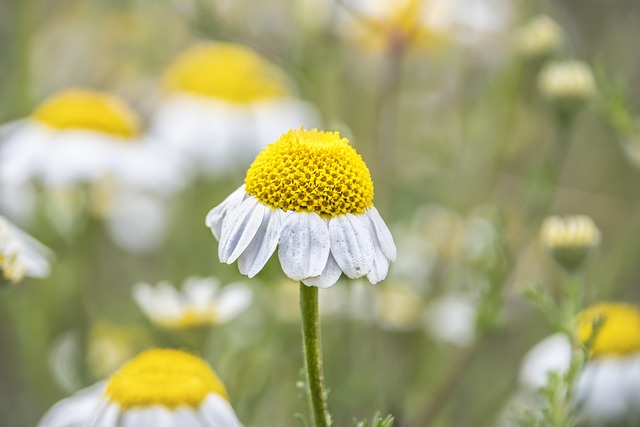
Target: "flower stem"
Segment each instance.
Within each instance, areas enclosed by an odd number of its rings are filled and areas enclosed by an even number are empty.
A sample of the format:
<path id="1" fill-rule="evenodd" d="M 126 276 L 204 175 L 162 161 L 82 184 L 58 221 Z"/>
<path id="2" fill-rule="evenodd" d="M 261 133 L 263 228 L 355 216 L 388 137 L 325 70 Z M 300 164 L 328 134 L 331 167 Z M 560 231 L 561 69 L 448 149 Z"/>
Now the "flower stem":
<path id="1" fill-rule="evenodd" d="M 328 411 L 322 366 L 322 358 L 318 302 L 318 287 L 307 286 L 301 283 L 300 286 L 300 303 L 302 323 L 303 341 L 303 346 L 305 362 L 307 389 L 311 403 L 315 427 L 330 427 L 330 416 Z"/>

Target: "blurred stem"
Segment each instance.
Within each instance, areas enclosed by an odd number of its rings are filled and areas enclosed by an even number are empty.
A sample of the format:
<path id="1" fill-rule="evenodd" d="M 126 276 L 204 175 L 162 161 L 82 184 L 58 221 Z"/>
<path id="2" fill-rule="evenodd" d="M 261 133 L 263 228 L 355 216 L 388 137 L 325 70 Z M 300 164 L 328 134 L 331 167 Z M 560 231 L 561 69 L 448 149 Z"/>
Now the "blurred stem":
<path id="1" fill-rule="evenodd" d="M 464 349 L 460 352 L 456 361 L 446 377 L 435 392 L 433 397 L 422 413 L 418 416 L 417 421 L 413 424 L 423 427 L 429 427 L 435 423 L 445 408 L 447 403 L 454 394 L 469 368 L 478 352 L 482 338 L 478 337 L 474 343 Z"/>
<path id="2" fill-rule="evenodd" d="M 307 390 L 311 403 L 315 427 L 330 427 L 330 416 L 328 410 L 322 365 L 322 358 L 319 315 L 318 300 L 318 287 L 307 286 L 302 283 L 300 285 L 300 305 L 302 322 L 303 342 L 306 376 Z"/>
<path id="3" fill-rule="evenodd" d="M 389 198 L 394 185 L 396 154 L 396 131 L 398 111 L 398 95 L 400 84 L 404 54 L 406 50 L 406 39 L 401 35 L 391 35 L 390 44 L 385 59 L 383 75 L 380 82 L 376 140 L 375 145 L 375 161 L 376 171 L 379 178 L 376 182 L 379 196 L 377 203 L 384 210 L 389 203 Z"/>

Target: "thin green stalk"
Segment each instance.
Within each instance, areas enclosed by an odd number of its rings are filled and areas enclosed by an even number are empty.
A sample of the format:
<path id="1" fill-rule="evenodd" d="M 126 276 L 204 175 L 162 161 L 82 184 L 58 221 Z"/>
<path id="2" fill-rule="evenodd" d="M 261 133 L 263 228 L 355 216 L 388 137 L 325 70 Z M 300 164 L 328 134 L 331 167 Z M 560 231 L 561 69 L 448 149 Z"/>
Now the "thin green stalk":
<path id="1" fill-rule="evenodd" d="M 322 366 L 322 358 L 318 301 L 318 287 L 307 286 L 301 283 L 300 286 L 300 303 L 302 323 L 303 341 L 307 389 L 312 408 L 314 423 L 314 427 L 329 427 L 331 424 L 330 416 L 328 410 L 324 385 L 324 378 Z"/>

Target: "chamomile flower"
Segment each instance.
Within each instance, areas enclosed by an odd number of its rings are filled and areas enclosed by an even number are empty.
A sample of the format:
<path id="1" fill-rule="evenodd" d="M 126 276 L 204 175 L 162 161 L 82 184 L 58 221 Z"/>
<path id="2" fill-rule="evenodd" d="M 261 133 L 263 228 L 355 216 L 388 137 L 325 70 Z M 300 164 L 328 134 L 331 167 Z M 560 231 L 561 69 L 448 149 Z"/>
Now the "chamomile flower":
<path id="1" fill-rule="evenodd" d="M 66 208 L 48 206 L 46 213 L 63 234 L 68 232 L 64 217 L 58 222 L 53 212 L 90 212 L 107 221 L 116 242 L 126 249 L 141 252 L 149 250 L 162 234 L 161 228 L 164 223 L 164 211 L 159 201 L 172 195 L 183 186 L 185 180 L 183 164 L 167 149 L 142 132 L 140 121 L 136 114 L 119 98 L 103 92 L 81 89 L 70 89 L 55 94 L 38 106 L 30 117 L 15 126 L 0 149 L 0 184 L 3 194 L 7 188 L 23 193 L 34 192 L 33 182 L 42 183 L 47 200 L 63 201 Z M 134 223 L 142 211 L 148 219 L 144 224 Z M 73 196 L 79 193 L 90 193 L 84 197 Z M 85 200 L 85 205 L 73 202 Z M 65 194 L 62 198 L 50 195 Z"/>
<path id="2" fill-rule="evenodd" d="M 228 401 L 226 390 L 219 378 L 204 360 L 182 351 L 165 349 L 154 349 L 145 351 L 122 366 L 108 381 L 99 383 L 79 393 L 56 404 L 47 412 L 39 423 L 37 427 L 156 427 L 162 425 L 205 427 L 240 427 L 241 425 Z"/>
<path id="3" fill-rule="evenodd" d="M 152 131 L 173 148 L 186 155 L 207 175 L 216 176 L 237 168 L 238 164 L 247 166 L 259 151 L 283 132 L 293 127 L 317 125 L 316 109 L 293 95 L 283 72 L 257 53 L 242 45 L 218 42 L 208 42 L 194 45 L 176 58 L 165 73 L 164 80 L 166 95 L 152 121 Z"/>
<path id="4" fill-rule="evenodd" d="M 12 224 L 0 215 L 0 283 L 16 283 L 26 277 L 42 278 L 48 276 L 50 269 L 50 264 L 48 260 L 52 256 L 51 251 L 35 239 Z"/>
<path id="5" fill-rule="evenodd" d="M 210 325 L 224 323 L 233 319 L 248 307 L 252 299 L 252 291 L 241 283 L 231 284 L 221 288 L 219 281 L 213 277 L 202 278 L 198 277 L 190 277 L 184 282 L 181 292 L 167 282 L 161 282 L 154 286 L 144 283 L 137 283 L 133 289 L 133 296 L 136 302 L 145 314 L 154 324 L 167 329 L 178 329 L 202 325 Z"/>
<path id="6" fill-rule="evenodd" d="M 206 224 L 219 241 L 219 261 L 230 264 L 237 260 L 240 272 L 249 277 L 255 276 L 264 266 L 279 245 L 278 256 L 283 272 L 292 280 L 301 281 L 307 285 L 325 288 L 335 284 L 343 272 L 351 279 L 366 277 L 373 284 L 386 278 L 390 261 L 396 260 L 396 249 L 392 236 L 373 203 L 373 185 L 369 171 L 361 157 L 337 132 L 299 129 L 287 132 L 261 152 L 248 170 L 244 184 L 207 215 Z"/>
<path id="7" fill-rule="evenodd" d="M 631 425 L 636 425 L 640 420 L 640 312 L 635 306 L 619 303 L 603 303 L 588 308 L 580 314 L 577 322 L 576 335 L 582 343 L 590 343 L 590 351 L 586 362 L 579 376 L 576 388 L 575 404 L 579 411 L 598 425 L 625 420 Z M 549 373 L 563 374 L 569 368 L 571 357 L 571 345 L 567 336 L 556 334 L 542 341 L 531 350 L 524 359 L 520 375 L 521 383 L 532 390 L 537 390 L 547 383 Z"/>

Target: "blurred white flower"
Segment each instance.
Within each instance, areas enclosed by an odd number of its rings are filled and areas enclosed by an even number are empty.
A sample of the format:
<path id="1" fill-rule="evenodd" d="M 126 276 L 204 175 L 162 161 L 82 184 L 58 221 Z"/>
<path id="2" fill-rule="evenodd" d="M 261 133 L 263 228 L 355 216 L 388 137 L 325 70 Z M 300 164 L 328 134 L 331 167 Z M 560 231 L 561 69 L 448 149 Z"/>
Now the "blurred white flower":
<path id="1" fill-rule="evenodd" d="M 470 294 L 460 293 L 450 293 L 442 296 L 427 305 L 424 311 L 424 325 L 428 333 L 439 340 L 453 345 L 462 347 L 471 344 L 475 338 L 476 327 L 477 303 L 477 299 Z"/>
<path id="2" fill-rule="evenodd" d="M 190 277 L 183 282 L 182 291 L 179 291 L 168 282 L 160 282 L 155 286 L 145 283 L 137 283 L 133 289 L 133 297 L 140 308 L 153 323 L 163 328 L 170 329 L 178 329 L 204 325 L 211 325 L 225 323 L 236 317 L 250 305 L 252 298 L 252 291 L 242 283 L 236 283 L 221 287 L 220 283 L 215 277 Z"/>
<path id="3" fill-rule="evenodd" d="M 531 59 L 538 59 L 546 57 L 559 50 L 563 42 L 563 33 L 561 28 L 553 19 L 546 15 L 539 15 L 517 30 L 515 43 L 517 52 L 522 56 Z"/>
<path id="4" fill-rule="evenodd" d="M 586 101 L 593 97 L 596 93 L 596 81 L 588 64 L 582 61 L 570 60 L 556 61 L 546 64 L 539 74 L 537 83 L 540 93 L 545 97 L 553 101 L 562 102 L 581 103 Z"/>
<path id="5" fill-rule="evenodd" d="M 152 119 L 152 131 L 171 147 L 190 158 L 205 175 L 214 177 L 247 166 L 265 145 L 277 140 L 281 134 L 292 128 L 318 126 L 318 116 L 313 106 L 293 96 L 283 72 L 257 53 L 242 45 L 229 43 L 209 42 L 194 45 L 175 59 L 166 72 L 164 81 L 166 96 Z"/>
<path id="6" fill-rule="evenodd" d="M 122 100 L 109 94 L 90 90 L 72 89 L 57 93 L 38 106 L 30 117 L 22 121 L 19 126 L 14 125 L 5 142 L 0 148 L 0 185 L 3 189 L 0 195 L 3 199 L 20 193 L 19 204 L 22 211 L 34 204 L 29 202 L 35 192 L 34 182 L 41 183 L 46 199 L 54 204 L 46 206 L 46 214 L 60 232 L 67 234 L 78 224 L 78 219 L 90 212 L 102 219 L 123 219 L 123 208 L 129 214 L 142 204 L 124 206 L 120 203 L 121 192 L 135 193 L 160 200 L 170 197 L 183 187 L 186 180 L 184 165 L 171 151 L 142 132 L 138 117 Z M 146 233 L 146 237 L 138 241 L 137 246 L 124 244 L 124 249 L 149 250 L 157 245 L 163 234 L 163 226 L 156 226 L 154 230 Z M 145 230 L 158 223 L 157 213 L 145 226 Z M 149 208 L 134 212 L 139 217 L 149 213 Z M 137 234 L 137 227 L 128 226 L 128 233 Z M 155 242 L 149 241 L 148 236 L 153 236 Z"/>
<path id="7" fill-rule="evenodd" d="M 587 308 L 578 318 L 576 335 L 583 344 L 591 341 L 590 353 L 576 384 L 575 404 L 579 411 L 598 425 L 609 425 L 623 420 L 631 425 L 637 425 L 640 420 L 640 313 L 635 306 L 617 303 L 603 303 Z M 520 383 L 528 390 L 535 392 L 548 383 L 549 373 L 554 372 L 559 375 L 565 374 L 570 365 L 571 357 L 571 343 L 566 335 L 556 334 L 547 338 L 532 348 L 524 358 L 520 373 Z M 601 322 L 599 326 L 594 328 L 594 322 Z"/>
<path id="8" fill-rule="evenodd" d="M 226 389 L 216 374 L 205 361 L 198 357 L 179 350 L 161 349 L 151 349 L 140 354 L 126 363 L 107 381 L 103 381 L 55 404 L 38 423 L 37 427 L 83 427 L 87 426 L 116 427 L 145 427 L 176 426 L 209 427 L 213 426 L 242 427 L 228 400 Z"/>
<path id="9" fill-rule="evenodd" d="M 49 275 L 50 269 L 49 259 L 52 258 L 52 252 L 37 240 L 18 228 L 0 215 L 0 283 L 6 281 L 10 283 L 15 283 L 26 277 L 44 278 Z"/>

